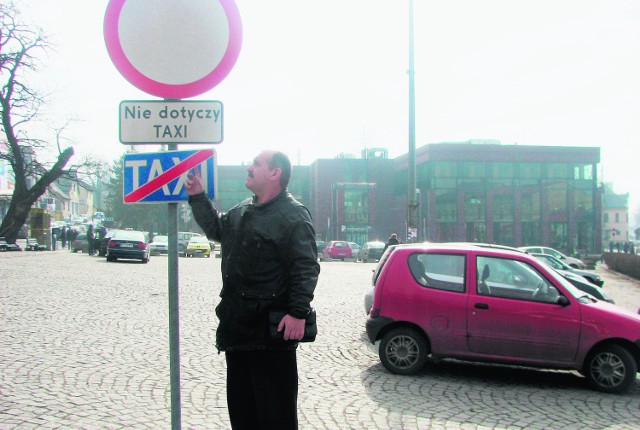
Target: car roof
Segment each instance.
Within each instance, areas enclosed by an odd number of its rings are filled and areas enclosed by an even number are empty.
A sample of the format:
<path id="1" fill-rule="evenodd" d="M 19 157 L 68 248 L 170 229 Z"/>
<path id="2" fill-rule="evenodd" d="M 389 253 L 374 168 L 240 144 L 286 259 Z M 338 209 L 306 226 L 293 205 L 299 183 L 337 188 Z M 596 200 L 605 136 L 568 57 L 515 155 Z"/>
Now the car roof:
<path id="1" fill-rule="evenodd" d="M 463 251 L 477 251 L 481 249 L 486 252 L 498 254 L 504 254 L 524 256 L 528 254 L 515 248 L 501 245 L 470 242 L 443 242 L 439 243 L 429 242 L 424 242 L 420 243 L 391 245 L 392 250 L 415 251 L 435 251 L 439 250 L 448 251 L 456 250 Z"/>

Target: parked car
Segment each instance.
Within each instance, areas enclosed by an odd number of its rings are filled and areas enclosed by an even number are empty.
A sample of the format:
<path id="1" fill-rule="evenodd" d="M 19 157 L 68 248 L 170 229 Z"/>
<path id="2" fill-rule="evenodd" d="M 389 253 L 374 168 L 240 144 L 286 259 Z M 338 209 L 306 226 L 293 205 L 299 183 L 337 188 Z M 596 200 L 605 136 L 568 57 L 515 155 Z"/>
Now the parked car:
<path id="1" fill-rule="evenodd" d="M 39 244 L 37 239 L 32 237 L 26 240 L 25 250 L 28 251 L 41 251 L 46 250 L 46 246 L 44 245 Z"/>
<path id="2" fill-rule="evenodd" d="M 184 253 L 191 237 L 196 236 L 202 236 L 201 234 L 193 232 L 178 232 L 178 252 L 180 255 L 184 255 Z"/>
<path id="3" fill-rule="evenodd" d="M 352 258 L 352 250 L 347 241 L 332 241 L 323 249 L 323 254 L 325 258 L 335 259 L 339 259 L 343 261 L 347 258 Z"/>
<path id="4" fill-rule="evenodd" d="M 385 247 L 385 243 L 380 241 L 371 241 L 365 243 L 360 251 L 359 259 L 365 263 L 371 260 L 378 261 L 381 257 L 384 251 Z"/>
<path id="5" fill-rule="evenodd" d="M 592 271 L 583 270 L 574 268 L 570 266 L 566 263 L 549 254 L 542 254 L 532 253 L 530 254 L 544 261 L 548 264 L 554 269 L 567 271 L 583 277 L 593 284 L 603 288 L 604 282 L 600 276 L 596 273 Z"/>
<path id="6" fill-rule="evenodd" d="M 0 252 L 4 252 L 8 251 L 8 244 L 5 238 L 4 237 L 0 237 Z"/>
<path id="7" fill-rule="evenodd" d="M 153 237 L 153 238 L 149 245 L 150 245 L 150 254 L 155 255 L 168 254 L 168 236 L 164 235 L 157 235 Z"/>
<path id="8" fill-rule="evenodd" d="M 316 241 L 317 251 L 318 254 L 323 254 L 323 251 L 326 245 L 327 244 L 323 241 Z"/>
<path id="9" fill-rule="evenodd" d="M 144 263 L 148 263 L 150 256 L 150 248 L 146 240 L 144 232 L 135 230 L 118 230 L 112 235 L 108 244 L 106 256 L 107 261 L 116 261 L 119 259 L 139 259 Z"/>
<path id="10" fill-rule="evenodd" d="M 99 241 L 98 254 L 100 256 L 106 257 L 109 242 L 111 238 L 115 233 L 119 229 L 108 229 L 104 237 L 101 239 L 98 238 Z"/>
<path id="11" fill-rule="evenodd" d="M 72 243 L 71 246 L 71 251 L 74 253 L 78 253 L 76 252 L 80 251 L 84 253 L 88 253 L 88 242 L 86 233 L 79 233 L 75 238 Z"/>
<path id="12" fill-rule="evenodd" d="M 185 250 L 184 256 L 188 257 L 203 257 L 210 258 L 211 248 L 209 241 L 207 237 L 198 235 L 199 236 L 192 236 L 189 241 Z"/>
<path id="13" fill-rule="evenodd" d="M 359 255 L 361 250 L 361 246 L 358 244 L 354 242 L 348 242 L 352 252 L 352 258 L 356 259 L 356 261 L 359 257 Z"/>
<path id="14" fill-rule="evenodd" d="M 559 251 L 552 248 L 540 246 L 527 246 L 523 247 L 517 248 L 528 253 L 533 254 L 548 254 L 553 256 L 566 263 L 570 266 L 581 270 L 586 268 L 586 266 L 582 260 L 572 257 L 567 256 Z"/>
<path id="15" fill-rule="evenodd" d="M 525 253 L 502 249 L 459 244 L 434 244 L 429 243 L 398 246 L 385 253 L 373 274 L 373 297 L 366 326 L 369 342 L 379 343 L 379 357 L 384 367 L 394 374 L 412 374 L 421 370 L 428 357 L 443 359 L 449 358 L 548 368 L 577 370 L 584 375 L 592 387 L 603 392 L 616 393 L 626 391 L 635 383 L 640 359 L 640 315 L 612 304 L 598 300 L 579 290 L 546 264 Z"/>
<path id="16" fill-rule="evenodd" d="M 615 304 L 614 299 L 607 294 L 602 288 L 595 285 L 590 282 L 585 278 L 577 274 L 568 271 L 553 269 L 558 272 L 564 277 L 573 285 L 580 290 L 591 295 L 597 299 L 600 300 L 606 301 L 610 303 Z"/>

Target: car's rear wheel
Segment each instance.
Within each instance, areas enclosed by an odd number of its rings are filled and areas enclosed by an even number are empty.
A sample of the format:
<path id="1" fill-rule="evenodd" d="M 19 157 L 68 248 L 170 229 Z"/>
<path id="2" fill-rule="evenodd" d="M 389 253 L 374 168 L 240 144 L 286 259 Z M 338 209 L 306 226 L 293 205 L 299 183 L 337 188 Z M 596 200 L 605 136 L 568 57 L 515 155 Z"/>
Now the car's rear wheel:
<path id="1" fill-rule="evenodd" d="M 379 352 L 379 356 L 382 363 L 385 368 L 392 373 L 407 375 L 416 373 L 422 369 L 429 353 L 428 343 L 424 335 L 412 328 L 406 327 L 399 327 L 391 330 L 382 337 Z"/>
<path id="2" fill-rule="evenodd" d="M 605 345 L 592 352 L 586 362 L 584 372 L 587 379 L 594 388 L 600 391 L 610 393 L 619 393 L 628 390 L 635 381 L 638 369 L 637 364 L 632 355 L 628 350 L 621 346 L 617 345 Z"/>

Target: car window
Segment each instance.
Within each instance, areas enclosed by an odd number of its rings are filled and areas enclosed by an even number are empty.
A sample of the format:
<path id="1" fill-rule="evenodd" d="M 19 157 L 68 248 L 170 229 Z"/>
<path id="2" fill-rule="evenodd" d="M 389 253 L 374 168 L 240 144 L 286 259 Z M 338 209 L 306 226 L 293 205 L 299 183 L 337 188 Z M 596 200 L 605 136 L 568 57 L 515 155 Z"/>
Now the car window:
<path id="1" fill-rule="evenodd" d="M 464 255 L 448 254 L 426 253 L 417 253 L 411 255 L 408 259 L 408 264 L 411 272 L 415 280 L 421 285 L 426 287 L 450 291 L 461 292 L 465 292 L 465 263 L 466 259 Z"/>
<path id="2" fill-rule="evenodd" d="M 208 239 L 204 236 L 194 236 L 190 238 L 189 242 L 192 243 L 209 243 Z"/>
<path id="3" fill-rule="evenodd" d="M 139 231 L 124 230 L 120 230 L 111 238 L 121 240 L 132 240 L 142 242 L 146 242 L 145 238 L 143 233 Z"/>
<path id="4" fill-rule="evenodd" d="M 559 252 L 553 249 L 547 248 L 546 250 L 545 248 L 545 253 L 549 254 L 559 259 L 563 259 L 565 256 Z"/>
<path id="5" fill-rule="evenodd" d="M 557 303 L 560 294 L 556 287 L 530 264 L 516 260 L 505 258 L 478 256 L 476 261 L 477 275 L 477 295 L 552 303 Z"/>

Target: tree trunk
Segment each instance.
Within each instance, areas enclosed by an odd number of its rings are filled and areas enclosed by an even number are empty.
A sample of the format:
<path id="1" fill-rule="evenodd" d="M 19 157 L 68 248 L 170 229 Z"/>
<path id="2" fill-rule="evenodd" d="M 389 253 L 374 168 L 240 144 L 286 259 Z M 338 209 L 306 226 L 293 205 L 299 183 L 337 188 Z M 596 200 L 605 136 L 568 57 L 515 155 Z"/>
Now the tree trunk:
<path id="1" fill-rule="evenodd" d="M 39 196 L 36 196 L 35 199 L 29 196 L 29 192 L 28 191 L 21 193 L 14 193 L 14 194 L 7 212 L 0 227 L 0 237 L 4 237 L 8 243 L 15 243 L 19 232 L 21 228 L 25 223 L 28 217 L 32 204 L 36 201 Z"/>

